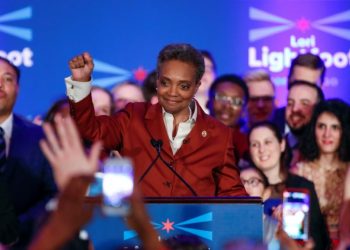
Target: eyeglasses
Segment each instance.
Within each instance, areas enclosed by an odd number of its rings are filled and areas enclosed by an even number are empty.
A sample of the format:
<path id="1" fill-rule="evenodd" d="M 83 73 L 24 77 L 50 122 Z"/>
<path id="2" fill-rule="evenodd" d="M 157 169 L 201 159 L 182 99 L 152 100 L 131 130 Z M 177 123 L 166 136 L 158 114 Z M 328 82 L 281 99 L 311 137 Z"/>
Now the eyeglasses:
<path id="1" fill-rule="evenodd" d="M 264 182 L 260 179 L 255 177 L 253 177 L 247 180 L 241 179 L 242 184 L 244 185 L 246 184 L 253 187 L 256 187 L 260 184 L 258 183 L 262 183 Z"/>
<path id="2" fill-rule="evenodd" d="M 215 101 L 217 101 L 223 104 L 228 104 L 232 106 L 233 107 L 238 108 L 243 106 L 244 104 L 244 100 L 242 98 L 238 97 L 233 97 L 220 94 L 216 94 L 215 97 Z"/>
<path id="3" fill-rule="evenodd" d="M 258 103 L 260 101 L 266 103 L 273 102 L 275 98 L 274 96 L 259 96 L 255 97 L 250 97 L 249 100 L 251 102 Z"/>

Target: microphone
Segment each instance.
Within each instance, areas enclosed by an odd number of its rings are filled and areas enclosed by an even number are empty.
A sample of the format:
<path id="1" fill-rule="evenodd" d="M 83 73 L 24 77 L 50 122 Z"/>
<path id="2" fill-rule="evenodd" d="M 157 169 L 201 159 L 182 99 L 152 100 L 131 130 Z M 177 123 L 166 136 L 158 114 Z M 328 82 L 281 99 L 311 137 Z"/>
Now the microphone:
<path id="1" fill-rule="evenodd" d="M 162 140 L 154 140 L 153 144 L 151 139 L 151 143 L 153 147 L 155 147 L 158 153 L 158 156 L 168 169 L 170 169 L 173 174 L 179 178 L 182 183 L 189 189 L 194 196 L 198 196 L 196 192 L 194 190 L 182 176 L 174 169 L 172 165 L 171 165 L 163 159 L 164 158 L 160 155 L 160 151 L 163 144 Z"/>
<path id="2" fill-rule="evenodd" d="M 160 154 L 161 148 L 163 144 L 162 140 L 156 140 L 152 138 L 150 142 L 151 142 L 152 146 L 155 147 L 158 153 L 159 154 Z"/>
<path id="3" fill-rule="evenodd" d="M 158 159 L 160 156 L 160 150 L 162 146 L 162 141 L 160 140 L 156 140 L 152 138 L 150 141 L 151 145 L 157 149 L 157 155 L 153 160 L 149 166 L 148 166 L 146 170 L 143 174 L 139 179 L 138 183 L 139 183 L 144 179 L 147 174 L 155 164 L 155 163 Z"/>

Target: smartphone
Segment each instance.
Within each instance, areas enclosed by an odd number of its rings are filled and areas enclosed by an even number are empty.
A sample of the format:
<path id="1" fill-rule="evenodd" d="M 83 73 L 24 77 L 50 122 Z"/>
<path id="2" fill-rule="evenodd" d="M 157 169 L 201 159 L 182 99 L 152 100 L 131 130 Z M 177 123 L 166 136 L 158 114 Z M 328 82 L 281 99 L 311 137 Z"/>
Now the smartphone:
<path id="1" fill-rule="evenodd" d="M 302 189 L 288 189 L 283 192 L 283 199 L 282 222 L 284 231 L 292 238 L 296 240 L 302 241 L 306 241 L 309 237 L 309 228 L 310 206 L 310 196 L 308 190 Z"/>
<path id="2" fill-rule="evenodd" d="M 130 206 L 128 201 L 128 197 L 133 193 L 134 182 L 133 165 L 130 159 L 126 158 L 108 158 L 103 165 L 103 170 L 104 172 L 102 180 L 102 193 L 103 199 L 102 210 L 106 215 L 117 216 L 124 216 L 128 214 Z"/>

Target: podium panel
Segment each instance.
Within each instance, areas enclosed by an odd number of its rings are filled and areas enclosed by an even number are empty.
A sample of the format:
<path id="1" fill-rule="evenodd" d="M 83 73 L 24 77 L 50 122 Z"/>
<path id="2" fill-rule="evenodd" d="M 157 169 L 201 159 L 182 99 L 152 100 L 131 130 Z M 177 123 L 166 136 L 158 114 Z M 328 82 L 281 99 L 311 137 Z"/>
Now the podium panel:
<path id="1" fill-rule="evenodd" d="M 236 239 L 252 239 L 258 241 L 262 241 L 263 237 L 262 213 L 263 209 L 261 199 L 247 198 L 211 198 L 205 199 L 199 198 L 170 198 L 146 199 L 146 207 L 151 219 L 151 223 L 158 232 L 161 239 L 166 239 L 178 235 L 192 235 L 198 237 L 212 249 L 222 249 L 224 244 Z M 127 228 L 123 218 L 119 217 L 107 217 L 97 211 L 92 221 L 87 225 L 86 229 L 95 246 L 95 249 L 117 249 L 117 247 L 126 247 L 120 249 L 138 249 L 140 243 L 135 232 Z"/>

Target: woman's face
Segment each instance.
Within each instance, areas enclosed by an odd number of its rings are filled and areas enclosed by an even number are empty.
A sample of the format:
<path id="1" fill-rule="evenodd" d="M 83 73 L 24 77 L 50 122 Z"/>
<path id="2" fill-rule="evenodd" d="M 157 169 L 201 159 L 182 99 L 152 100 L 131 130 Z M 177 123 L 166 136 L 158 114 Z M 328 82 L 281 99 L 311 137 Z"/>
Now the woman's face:
<path id="1" fill-rule="evenodd" d="M 183 115 L 188 113 L 188 108 L 192 100 L 200 85 L 200 82 L 196 82 L 196 68 L 191 64 L 177 60 L 170 60 L 161 64 L 159 71 L 159 75 L 157 81 L 157 85 L 158 91 L 157 91 L 159 103 L 163 107 L 165 111 L 174 115 Z"/>
<path id="2" fill-rule="evenodd" d="M 252 160 L 256 166 L 264 172 L 270 170 L 274 168 L 279 168 L 280 164 L 280 160 L 281 154 L 285 149 L 285 142 L 284 140 L 280 143 L 270 128 L 266 127 L 256 127 L 251 133 L 249 139 L 249 143 L 250 153 Z"/>
<path id="3" fill-rule="evenodd" d="M 319 148 L 321 154 L 333 154 L 338 151 L 342 134 L 342 128 L 339 120 L 332 114 L 327 112 L 323 112 L 318 118 L 316 122 L 315 132 L 316 142 Z"/>
<path id="4" fill-rule="evenodd" d="M 260 176 L 257 171 L 251 168 L 243 170 L 242 170 L 240 174 L 240 177 L 243 184 L 247 193 L 251 196 L 255 196 L 262 197 L 265 190 L 265 187 L 264 187 L 262 178 Z"/>

